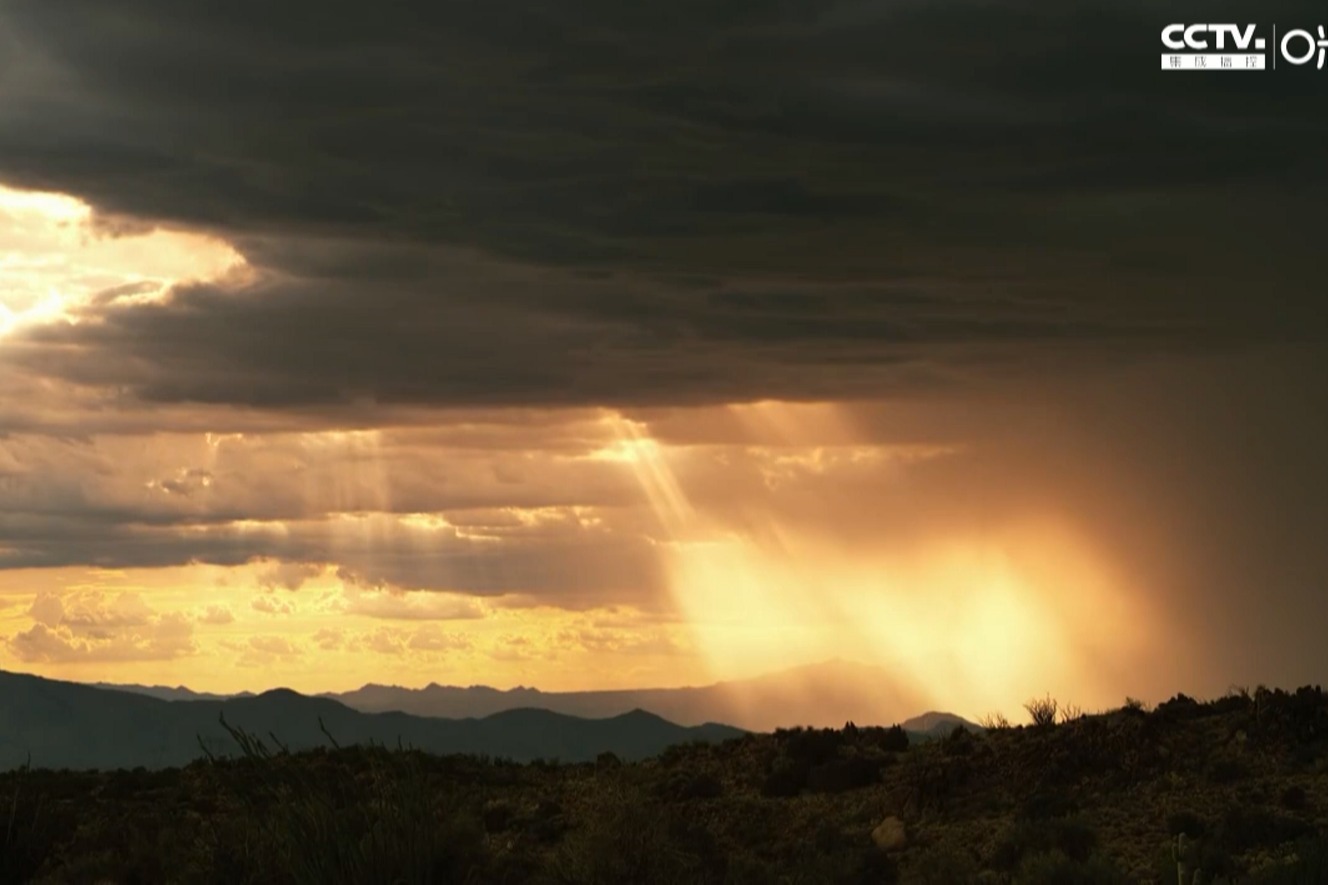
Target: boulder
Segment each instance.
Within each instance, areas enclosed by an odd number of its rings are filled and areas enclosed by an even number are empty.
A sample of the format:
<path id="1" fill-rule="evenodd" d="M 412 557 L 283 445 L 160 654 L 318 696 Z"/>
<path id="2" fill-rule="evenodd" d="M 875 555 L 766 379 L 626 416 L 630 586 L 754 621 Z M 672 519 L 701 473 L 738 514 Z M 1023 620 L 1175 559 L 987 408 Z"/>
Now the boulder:
<path id="1" fill-rule="evenodd" d="M 872 832 L 871 836 L 874 843 L 879 849 L 889 852 L 900 850 L 906 846 L 908 840 L 905 826 L 902 820 L 895 816 L 891 816 L 884 819 Z"/>

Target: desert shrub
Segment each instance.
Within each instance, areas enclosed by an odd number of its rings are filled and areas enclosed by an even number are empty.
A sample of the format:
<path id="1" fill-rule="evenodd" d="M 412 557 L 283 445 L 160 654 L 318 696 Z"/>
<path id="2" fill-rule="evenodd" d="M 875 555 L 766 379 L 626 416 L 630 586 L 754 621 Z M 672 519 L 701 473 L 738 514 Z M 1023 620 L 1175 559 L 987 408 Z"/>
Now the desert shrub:
<path id="1" fill-rule="evenodd" d="M 722 781 L 710 771 L 692 772 L 678 770 L 673 772 L 657 786 L 657 793 L 664 799 L 675 801 L 716 798 L 722 795 L 724 790 Z"/>
<path id="2" fill-rule="evenodd" d="M 1207 766 L 1207 777 L 1214 784 L 1230 784 L 1247 778 L 1250 773 L 1249 765 L 1233 756 L 1223 755 L 1212 760 Z"/>
<path id="3" fill-rule="evenodd" d="M 570 829 L 558 847 L 552 861 L 554 875 L 557 881 L 582 885 L 617 885 L 630 882 L 642 885 L 670 885 L 674 883 L 704 881 L 704 860 L 670 829 L 678 825 L 662 809 L 647 807 L 640 798 L 619 790 L 603 799 Z"/>
<path id="4" fill-rule="evenodd" d="M 806 785 L 810 790 L 817 792 L 842 792 L 867 786 L 880 781 L 880 766 L 869 759 L 861 757 L 853 757 L 846 759 L 836 759 L 811 767 L 807 774 Z"/>
<path id="5" fill-rule="evenodd" d="M 371 881 L 418 883 L 465 880 L 483 867 L 486 857 L 479 815 L 437 805 L 416 753 L 391 753 L 381 748 L 355 748 L 341 751 L 342 757 L 363 762 L 368 769 L 361 777 L 332 776 L 333 768 L 318 778 L 288 752 L 274 753 L 252 734 L 226 726 L 244 753 L 243 765 L 233 769 L 232 797 L 245 811 L 243 818 L 213 827 L 205 841 L 218 880 L 239 882 L 352 883 Z"/>
<path id="6" fill-rule="evenodd" d="M 667 746 L 659 756 L 660 763 L 664 767 L 674 767 L 710 756 L 714 749 L 714 745 L 698 741 L 692 741 Z M 614 755 L 610 753 L 606 755 Z"/>
<path id="7" fill-rule="evenodd" d="M 901 725 L 895 724 L 886 729 L 882 740 L 881 747 L 888 752 L 904 752 L 910 747 L 910 739 L 908 733 Z"/>
<path id="8" fill-rule="evenodd" d="M 482 824 L 486 832 L 493 833 L 503 832 L 510 828 L 516 816 L 516 811 L 510 803 L 499 800 L 487 802 L 483 809 L 481 817 Z"/>
<path id="9" fill-rule="evenodd" d="M 1283 790 L 1279 797 L 1279 802 L 1283 808 L 1296 811 L 1305 809 L 1308 803 L 1308 797 L 1304 788 L 1298 785 L 1290 785 Z"/>
<path id="10" fill-rule="evenodd" d="M 1129 885 L 1131 879 L 1111 860 L 1101 855 L 1093 855 L 1083 860 L 1072 859 L 1059 851 L 1030 855 L 1021 863 L 1012 885 Z"/>
<path id="11" fill-rule="evenodd" d="M 1138 698 L 1128 695 L 1125 699 L 1124 706 L 1120 709 L 1127 713 L 1139 716 L 1147 714 L 1148 710 L 1145 702 Z"/>
<path id="12" fill-rule="evenodd" d="M 1183 720 L 1196 718 L 1203 714 L 1200 706 L 1192 697 L 1179 693 L 1172 698 L 1159 704 L 1154 711 L 1153 715 L 1165 720 Z"/>
<path id="13" fill-rule="evenodd" d="M 1051 789 L 1037 789 L 1031 793 L 1021 802 L 1017 812 L 1017 818 L 1026 821 L 1038 821 L 1069 817 L 1078 811 L 1078 802 L 1067 792 Z"/>
<path id="14" fill-rule="evenodd" d="M 1183 834 L 1191 838 L 1203 837 L 1207 833 L 1208 827 L 1206 820 L 1191 812 L 1182 811 L 1171 814 L 1168 818 L 1168 833 L 1173 839 L 1178 835 Z"/>
<path id="15" fill-rule="evenodd" d="M 206 881 L 211 871 L 159 815 L 149 814 L 126 819 L 111 815 L 85 814 L 60 860 L 48 864 L 49 881 L 68 882 L 102 882 L 143 883 L 177 881 Z"/>
<path id="16" fill-rule="evenodd" d="M 1229 809 L 1215 829 L 1215 841 L 1232 854 L 1243 854 L 1253 849 L 1274 847 L 1302 838 L 1314 832 L 1313 826 L 1304 821 L 1276 811 L 1245 805 L 1236 805 Z"/>
<path id="17" fill-rule="evenodd" d="M 1187 852 L 1202 877 L 1195 882 L 1244 882 L 1237 876 L 1243 871 L 1233 855 L 1211 837 L 1188 840 Z M 1176 856 L 1177 842 L 1174 836 L 1170 840 L 1159 845 L 1153 857 L 1152 864 L 1153 880 L 1163 882 L 1177 881 L 1177 867 Z M 1186 830 L 1187 837 L 1192 835 Z"/>
<path id="18" fill-rule="evenodd" d="M 900 880 L 905 885 L 968 885 L 979 881 L 980 865 L 972 853 L 956 842 L 947 840 L 928 846 L 919 853 Z"/>
<path id="19" fill-rule="evenodd" d="M 1039 821 L 1019 821 L 1007 829 L 997 840 L 990 863 L 993 868 L 1008 872 L 1018 869 L 1024 860 L 1035 855 L 1058 851 L 1072 861 L 1085 862 L 1098 845 L 1097 833 L 1084 822 L 1076 818 L 1052 818 Z"/>
<path id="20" fill-rule="evenodd" d="M 1008 730 L 1011 726 L 1009 719 L 999 712 L 992 712 L 979 717 L 978 724 L 986 730 L 991 731 Z"/>
<path id="21" fill-rule="evenodd" d="M 1322 836 L 1303 840 L 1296 845 L 1294 859 L 1290 862 L 1262 870 L 1249 878 L 1248 885 L 1321 885 L 1328 880 L 1328 838 Z"/>
<path id="22" fill-rule="evenodd" d="M 898 872 L 894 859 L 869 843 L 864 843 L 858 834 L 850 834 L 834 824 L 827 822 L 817 828 L 809 841 L 808 850 L 800 850 L 777 875 L 765 880 L 800 885 L 819 885 L 831 882 L 847 885 L 890 885 L 898 880 Z"/>
<path id="23" fill-rule="evenodd" d="M 800 765 L 785 759 L 779 759 L 772 766 L 761 785 L 760 791 L 762 795 L 771 798 L 785 798 L 798 795 L 806 784 L 809 769 L 804 765 Z"/>
<path id="24" fill-rule="evenodd" d="M 1041 699 L 1031 699 L 1023 705 L 1029 715 L 1034 726 L 1045 728 L 1056 724 L 1059 707 L 1059 703 L 1048 695 Z"/>
<path id="25" fill-rule="evenodd" d="M 1070 722 L 1084 718 L 1085 712 L 1081 706 L 1074 704 L 1065 704 L 1059 710 L 1060 720 L 1064 723 Z"/>
<path id="26" fill-rule="evenodd" d="M 796 729 L 786 733 L 784 749 L 788 757 L 796 762 L 814 765 L 822 763 L 836 757 L 845 742 L 845 734 L 832 729 Z"/>
<path id="27" fill-rule="evenodd" d="M 948 756 L 966 756 L 972 753 L 977 742 L 975 735 L 962 725 L 956 725 L 942 744 L 942 751 Z"/>
<path id="28" fill-rule="evenodd" d="M 1248 694 L 1235 693 L 1211 701 L 1206 705 L 1208 712 L 1214 715 L 1222 715 L 1243 712 L 1249 709 L 1251 700 Z"/>
<path id="29" fill-rule="evenodd" d="M 30 770 L 26 764 L 13 774 L 9 795 L 0 794 L 6 800 L 0 808 L 0 882 L 25 882 L 33 878 L 55 851 L 59 832 L 67 828 L 58 826 L 52 815 L 45 809 L 43 796 L 25 788 Z"/>

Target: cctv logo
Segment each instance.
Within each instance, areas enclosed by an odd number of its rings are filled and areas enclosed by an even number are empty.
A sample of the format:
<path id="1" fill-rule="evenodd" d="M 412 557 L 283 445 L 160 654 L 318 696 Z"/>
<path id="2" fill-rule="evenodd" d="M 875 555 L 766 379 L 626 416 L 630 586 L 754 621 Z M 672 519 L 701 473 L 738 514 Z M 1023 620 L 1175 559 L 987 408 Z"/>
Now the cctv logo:
<path id="1" fill-rule="evenodd" d="M 1207 52 L 1210 48 L 1222 51 L 1226 49 L 1226 38 L 1231 37 L 1235 49 L 1242 51 L 1248 50 L 1252 45 L 1257 50 L 1265 50 L 1267 40 L 1255 37 L 1257 26 L 1253 24 L 1246 25 L 1244 30 L 1233 24 L 1195 24 L 1187 26 L 1183 24 L 1172 24 L 1162 30 L 1162 42 L 1169 49 L 1178 51 L 1188 49 Z M 1204 35 L 1213 35 L 1214 43 L 1211 47 Z"/>
<path id="2" fill-rule="evenodd" d="M 1161 34 L 1162 43 L 1169 51 L 1161 56 L 1162 70 L 1265 70 L 1266 39 L 1257 36 L 1257 25 L 1215 24 L 1188 24 L 1178 23 L 1163 27 Z"/>

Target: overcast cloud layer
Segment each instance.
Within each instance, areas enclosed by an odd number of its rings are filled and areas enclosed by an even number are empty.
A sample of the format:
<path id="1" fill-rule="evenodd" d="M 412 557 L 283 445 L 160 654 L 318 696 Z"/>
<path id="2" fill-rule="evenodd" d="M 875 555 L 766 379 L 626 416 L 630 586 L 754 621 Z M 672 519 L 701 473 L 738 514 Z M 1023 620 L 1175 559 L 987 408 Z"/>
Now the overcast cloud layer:
<path id="1" fill-rule="evenodd" d="M 169 306 L 101 306 L 96 323 L 33 330 L 4 359 L 64 378 L 120 385 L 149 400 L 293 405 L 353 401 L 455 404 L 705 402 L 771 397 L 829 398 L 932 387 L 976 374 L 1056 367 L 1100 355 L 1278 338 L 1322 339 L 1316 258 L 1324 184 L 1322 103 L 1328 81 L 1311 69 L 1227 79 L 1162 76 L 1156 69 L 1159 27 L 1187 10 L 1175 4 L 818 2 L 687 3 L 404 3 L 372 8 L 362 2 L 182 4 L 160 0 L 52 3 L 15 0 L 4 7 L 0 175 L 9 184 L 78 193 L 121 225 L 161 221 L 219 232 L 263 272 L 247 286 L 182 290 Z M 1309 3 L 1259 7 L 1260 17 L 1312 23 L 1322 7 Z"/>
<path id="2" fill-rule="evenodd" d="M 129 244 L 156 227 L 207 235 L 236 250 L 246 266 L 148 299 L 146 282 L 118 278 L 51 319 L 0 332 L 0 568 L 149 568 L 270 561 L 336 572 L 348 587 L 440 591 L 576 611 L 614 605 L 668 612 L 667 521 L 622 449 L 620 414 L 668 449 L 669 478 L 717 530 L 769 540 L 783 531 L 833 539 L 845 556 L 903 550 L 946 536 L 984 537 L 1032 515 L 1075 528 L 1113 564 L 1123 593 L 1155 602 L 1188 650 L 1193 678 L 1299 680 L 1323 663 L 1302 613 L 1322 598 L 1328 560 L 1320 548 L 1328 497 L 1324 275 L 1328 69 L 1217 76 L 1159 73 L 1159 30 L 1173 20 L 1324 24 L 1322 3 L 916 2 L 909 0 L 326 2 L 181 3 L 176 0 L 9 0 L 0 7 L 0 185 L 72 194 L 94 206 L 96 230 Z M 769 400 L 847 403 L 842 413 L 799 411 L 800 427 L 744 425 L 726 405 Z M 156 650 L 184 654 L 191 641 L 170 612 L 131 623 Z M 47 601 L 23 641 L 28 660 L 54 654 L 63 613 Z M 0 247 L 35 254 L 36 244 L 0 220 Z"/>

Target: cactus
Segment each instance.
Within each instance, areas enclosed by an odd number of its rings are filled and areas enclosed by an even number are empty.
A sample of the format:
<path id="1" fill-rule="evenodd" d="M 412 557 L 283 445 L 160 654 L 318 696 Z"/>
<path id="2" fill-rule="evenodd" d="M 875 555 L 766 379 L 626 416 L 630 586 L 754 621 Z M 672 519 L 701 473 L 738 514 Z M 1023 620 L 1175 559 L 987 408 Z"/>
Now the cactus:
<path id="1" fill-rule="evenodd" d="M 1198 863 L 1198 843 L 1190 840 L 1183 831 L 1177 835 L 1175 843 L 1172 847 L 1172 855 L 1177 867 L 1178 885 L 1201 885 L 1200 874 Z"/>

